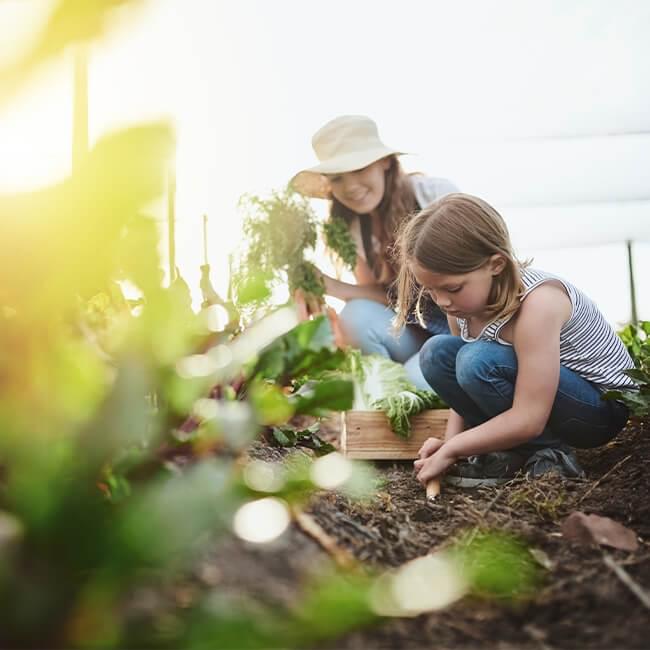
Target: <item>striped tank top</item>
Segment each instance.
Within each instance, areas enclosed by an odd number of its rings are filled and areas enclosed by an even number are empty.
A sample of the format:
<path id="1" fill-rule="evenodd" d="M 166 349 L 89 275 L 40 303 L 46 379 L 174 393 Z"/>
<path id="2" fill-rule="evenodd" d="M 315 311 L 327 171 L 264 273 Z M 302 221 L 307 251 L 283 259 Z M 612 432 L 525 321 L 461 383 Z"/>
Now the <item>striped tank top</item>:
<path id="1" fill-rule="evenodd" d="M 562 279 L 549 273 L 524 267 L 521 272 L 524 290 L 521 300 L 523 301 L 529 293 L 542 284 L 549 281 L 557 281 L 561 283 L 570 298 L 572 306 L 572 315 L 560 330 L 560 363 L 585 379 L 595 384 L 598 389 L 603 391 L 614 388 L 635 388 L 635 383 L 622 371 L 635 366 L 623 343 L 606 320 L 594 302 L 574 286 Z M 476 340 L 494 341 L 506 345 L 512 345 L 499 337 L 499 333 L 513 315 L 492 322 L 485 326 L 476 339 L 470 337 L 467 320 L 459 318 L 457 320 L 463 340 L 470 342 Z"/>

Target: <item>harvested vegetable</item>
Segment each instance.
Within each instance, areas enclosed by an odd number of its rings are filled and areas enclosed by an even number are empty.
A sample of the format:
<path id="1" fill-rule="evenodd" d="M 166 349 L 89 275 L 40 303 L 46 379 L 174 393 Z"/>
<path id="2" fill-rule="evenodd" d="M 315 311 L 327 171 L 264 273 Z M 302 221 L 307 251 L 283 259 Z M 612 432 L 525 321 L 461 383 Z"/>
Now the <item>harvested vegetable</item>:
<path id="1" fill-rule="evenodd" d="M 345 220 L 339 217 L 332 217 L 323 224 L 323 234 L 326 245 L 341 261 L 346 266 L 351 269 L 355 268 L 357 260 L 357 246 L 353 239 L 348 225 Z"/>
<path id="2" fill-rule="evenodd" d="M 279 191 L 275 191 L 267 198 L 246 194 L 240 201 L 240 207 L 244 213 L 243 228 L 245 246 L 239 258 L 233 281 L 237 304 L 259 306 L 269 302 L 274 288 L 283 284 L 287 285 L 291 296 L 298 291 L 313 313 L 323 304 L 324 286 L 320 273 L 310 260 L 315 250 L 320 226 L 328 247 L 350 270 L 356 266 L 356 246 L 350 234 L 347 224 L 341 219 L 331 219 L 321 226 L 316 215 L 307 199 L 289 188 Z"/>
<path id="3" fill-rule="evenodd" d="M 355 388 L 354 410 L 381 410 L 386 413 L 393 431 L 399 436 L 409 438 L 411 430 L 410 418 L 424 410 L 436 408 L 446 408 L 446 406 L 434 391 L 417 390 L 407 377 L 404 367 L 388 358 L 377 355 L 362 356 L 359 350 L 349 352 L 348 369 L 354 380 Z"/>
<path id="4" fill-rule="evenodd" d="M 234 289 L 239 303 L 264 303 L 269 297 L 274 287 L 281 283 L 288 283 L 291 294 L 299 288 L 308 296 L 322 297 L 324 289 L 322 281 L 314 266 L 306 260 L 305 254 L 314 248 L 317 240 L 317 218 L 307 199 L 288 189 L 274 192 L 267 199 L 252 195 L 245 195 L 239 203 L 244 213 L 243 230 L 246 246 L 238 262 L 238 267 L 233 280 Z"/>
<path id="5" fill-rule="evenodd" d="M 394 432 L 401 437 L 408 438 L 411 432 L 410 418 L 427 409 L 445 408 L 444 404 L 433 391 L 416 390 L 404 390 L 374 402 L 375 408 L 385 411 Z"/>

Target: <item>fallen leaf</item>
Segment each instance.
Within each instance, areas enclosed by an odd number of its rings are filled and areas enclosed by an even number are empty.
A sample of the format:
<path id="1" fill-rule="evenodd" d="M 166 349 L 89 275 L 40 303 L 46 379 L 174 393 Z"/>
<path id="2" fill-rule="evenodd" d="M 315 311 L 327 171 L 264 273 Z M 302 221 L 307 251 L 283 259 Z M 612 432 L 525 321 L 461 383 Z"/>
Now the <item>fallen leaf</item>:
<path id="1" fill-rule="evenodd" d="M 598 544 L 628 551 L 634 551 L 638 549 L 638 542 L 635 532 L 612 519 L 593 514 L 589 515 L 579 511 L 570 514 L 562 524 L 562 533 L 565 538 L 573 543 L 585 545 Z"/>
<path id="2" fill-rule="evenodd" d="M 530 548 L 529 552 L 536 562 L 541 566 L 549 571 L 555 569 L 555 564 L 550 558 L 543 550 L 536 548 Z"/>

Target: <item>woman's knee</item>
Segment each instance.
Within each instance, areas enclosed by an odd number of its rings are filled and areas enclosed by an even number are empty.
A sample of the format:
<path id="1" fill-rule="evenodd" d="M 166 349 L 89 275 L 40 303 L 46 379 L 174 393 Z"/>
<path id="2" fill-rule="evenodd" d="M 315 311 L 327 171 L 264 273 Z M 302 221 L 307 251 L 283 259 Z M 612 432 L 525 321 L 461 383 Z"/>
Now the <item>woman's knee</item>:
<path id="1" fill-rule="evenodd" d="M 366 299 L 355 299 L 347 302 L 339 314 L 339 318 L 342 329 L 349 343 L 363 349 L 363 342 L 367 340 L 376 340 L 380 330 L 382 334 L 389 329 L 392 317 L 392 313 L 381 303 Z"/>

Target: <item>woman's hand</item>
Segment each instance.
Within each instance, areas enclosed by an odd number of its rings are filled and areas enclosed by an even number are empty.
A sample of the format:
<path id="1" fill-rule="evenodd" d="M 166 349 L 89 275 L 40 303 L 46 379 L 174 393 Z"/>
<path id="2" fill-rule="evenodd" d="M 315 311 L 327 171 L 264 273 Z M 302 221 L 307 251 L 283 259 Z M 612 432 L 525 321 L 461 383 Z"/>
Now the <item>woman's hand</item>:
<path id="1" fill-rule="evenodd" d="M 294 291 L 294 302 L 296 303 L 299 321 L 302 322 L 323 314 L 327 316 L 333 334 L 335 345 L 340 348 L 344 348 L 347 346 L 346 339 L 339 320 L 337 312 L 331 307 L 320 301 L 313 296 L 307 297 L 301 289 Z"/>
<path id="2" fill-rule="evenodd" d="M 300 322 L 311 319 L 310 317 L 320 315 L 324 313 L 324 303 L 316 297 L 312 295 L 306 295 L 302 289 L 297 289 L 294 293 L 293 299 L 297 306 L 298 316 Z"/>
<path id="3" fill-rule="evenodd" d="M 414 462 L 414 468 L 417 473 L 416 479 L 425 486 L 431 479 L 438 478 L 456 461 L 456 457 L 450 455 L 446 449 L 443 443 L 436 452 L 425 458 L 420 458 Z"/>
<path id="4" fill-rule="evenodd" d="M 346 338 L 341 325 L 337 312 L 333 308 L 328 306 L 325 310 L 328 317 L 334 338 L 335 344 L 338 348 L 343 349 L 347 347 Z"/>

